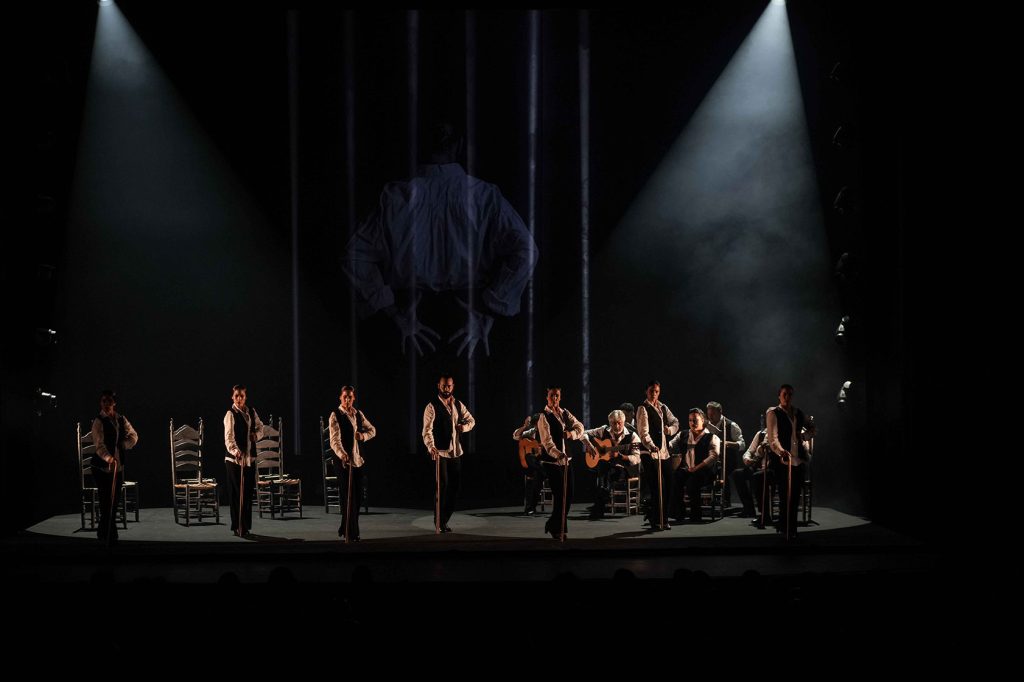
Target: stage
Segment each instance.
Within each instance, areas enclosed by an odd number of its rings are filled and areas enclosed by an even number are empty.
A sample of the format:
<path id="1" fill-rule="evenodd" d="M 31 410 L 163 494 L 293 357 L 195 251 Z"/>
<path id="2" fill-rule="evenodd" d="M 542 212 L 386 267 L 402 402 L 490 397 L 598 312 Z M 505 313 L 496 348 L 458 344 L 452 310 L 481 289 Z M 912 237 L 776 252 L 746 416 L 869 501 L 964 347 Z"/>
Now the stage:
<path id="1" fill-rule="evenodd" d="M 345 545 L 336 538 L 340 515 L 307 506 L 303 518 L 255 519 L 253 540 L 231 536 L 226 506 L 221 508 L 221 524 L 177 525 L 169 508 L 142 509 L 139 522 L 130 522 L 114 548 L 103 547 L 91 532 L 82 531 L 78 514 L 54 516 L 3 542 L 6 584 L 19 586 L 10 603 L 26 624 L 21 642 L 32 649 L 43 645 L 28 633 L 45 629 L 54 617 L 93 612 L 108 594 L 117 607 L 101 618 L 121 634 L 121 651 L 160 656 L 167 638 L 177 636 L 188 621 L 200 632 L 227 613 L 259 628 L 271 628 L 279 646 L 309 647 L 310 631 L 295 624 L 345 625 L 383 632 L 429 618 L 439 631 L 458 632 L 458 640 L 493 647 L 495 637 L 545 629 L 555 608 L 576 624 L 566 631 L 567 642 L 589 637 L 594 628 L 674 627 L 684 615 L 689 621 L 688 642 L 708 644 L 743 635 L 754 613 L 769 609 L 773 623 L 799 632 L 803 642 L 823 652 L 885 637 L 885 647 L 895 647 L 907 631 L 924 638 L 942 623 L 941 603 L 934 598 L 942 579 L 940 556 L 933 547 L 865 520 L 825 507 L 814 508 L 812 525 L 800 525 L 798 539 L 789 543 L 771 529 L 759 530 L 737 516 L 650 533 L 637 515 L 588 521 L 582 508 L 569 514 L 569 538 L 563 544 L 543 534 L 546 515 L 524 516 L 520 508 L 487 508 L 455 513 L 450 534 L 434 535 L 430 510 L 373 508 L 361 517 L 362 542 Z M 429 642 L 418 640 L 411 647 L 431 649 Z"/>
<path id="2" fill-rule="evenodd" d="M 759 530 L 747 519 L 731 516 L 712 522 L 675 524 L 667 531 L 651 532 L 637 515 L 588 520 L 584 508 L 570 512 L 567 541 L 562 544 L 542 532 L 547 515 L 525 516 L 519 507 L 476 509 L 456 513 L 451 520 L 452 534 L 435 535 L 430 510 L 375 508 L 361 515 L 361 542 L 345 545 L 337 537 L 339 514 L 325 514 L 322 507 L 305 507 L 303 518 L 254 518 L 253 539 L 234 538 L 227 527 L 228 509 L 222 506 L 220 525 L 212 521 L 186 526 L 174 522 L 172 509 L 142 509 L 139 522 L 129 522 L 114 549 L 103 548 L 91 531 L 81 530 L 79 514 L 53 516 L 6 542 L 17 563 L 33 564 L 38 578 L 49 581 L 85 580 L 101 567 L 114 571 L 116 581 L 157 577 L 172 582 L 215 582 L 230 570 L 244 582 L 264 582 L 275 567 L 287 566 L 300 581 L 348 581 L 355 565 L 366 567 L 377 581 L 546 581 L 567 573 L 586 579 L 609 579 L 621 568 L 642 579 L 670 579 L 678 569 L 700 570 L 713 577 L 736 577 L 751 569 L 765 575 L 789 575 L 807 572 L 898 570 L 930 570 L 932 561 L 919 543 L 862 519 L 825 507 L 814 508 L 811 524 L 800 524 L 798 539 L 788 543 L 771 529 Z"/>

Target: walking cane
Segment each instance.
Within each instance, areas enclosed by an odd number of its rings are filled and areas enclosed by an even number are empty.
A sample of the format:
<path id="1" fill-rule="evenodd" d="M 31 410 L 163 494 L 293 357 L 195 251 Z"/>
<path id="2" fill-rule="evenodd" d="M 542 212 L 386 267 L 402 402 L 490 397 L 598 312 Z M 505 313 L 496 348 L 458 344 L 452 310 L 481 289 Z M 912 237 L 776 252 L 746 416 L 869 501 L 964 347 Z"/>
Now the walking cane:
<path id="1" fill-rule="evenodd" d="M 762 458 L 761 466 L 762 472 L 762 487 L 761 508 L 757 526 L 758 529 L 764 529 L 766 526 L 766 509 L 767 485 L 768 463 L 768 457 L 766 453 Z"/>
<path id="2" fill-rule="evenodd" d="M 786 532 L 786 537 L 787 543 L 791 538 L 791 533 L 792 515 L 791 511 L 792 489 L 792 461 L 794 456 L 792 452 L 788 458 L 787 485 Z"/>
<path id="3" fill-rule="evenodd" d="M 662 464 L 662 459 L 655 458 L 655 463 L 657 467 L 658 475 L 659 516 L 659 530 L 665 530 L 665 520 L 664 499 L 663 492 L 664 488 Z M 662 430 L 662 448 L 666 448 L 667 435 L 663 423 Z"/>
<path id="4" fill-rule="evenodd" d="M 239 497 L 238 520 L 239 518 L 238 531 L 239 537 L 244 537 L 246 531 L 244 517 L 244 499 L 245 495 L 244 476 L 244 455 L 239 464 L 240 471 L 239 492 Z"/>
<path id="5" fill-rule="evenodd" d="M 440 515 L 440 454 L 438 453 L 435 457 L 435 534 L 440 534 L 441 530 Z"/>
<path id="6" fill-rule="evenodd" d="M 111 484 L 111 498 L 108 516 L 108 533 L 106 537 L 106 541 L 108 548 L 111 544 L 114 530 L 115 520 L 114 514 L 115 504 L 115 489 L 117 480 L 118 468 L 118 462 L 115 457 L 113 461 L 113 474 Z"/>
<path id="7" fill-rule="evenodd" d="M 568 486 L 569 468 L 572 460 L 568 457 L 568 453 L 565 453 L 566 464 L 563 470 L 563 487 L 560 541 L 564 543 L 566 538 L 567 510 L 567 492 Z M 564 441 L 563 448 L 564 450 Z"/>
<path id="8" fill-rule="evenodd" d="M 350 522 L 352 510 L 351 499 L 352 501 L 352 479 L 354 475 L 354 461 L 350 461 L 348 464 L 348 473 L 345 524 L 345 543 L 349 544 L 351 540 L 350 533 Z"/>

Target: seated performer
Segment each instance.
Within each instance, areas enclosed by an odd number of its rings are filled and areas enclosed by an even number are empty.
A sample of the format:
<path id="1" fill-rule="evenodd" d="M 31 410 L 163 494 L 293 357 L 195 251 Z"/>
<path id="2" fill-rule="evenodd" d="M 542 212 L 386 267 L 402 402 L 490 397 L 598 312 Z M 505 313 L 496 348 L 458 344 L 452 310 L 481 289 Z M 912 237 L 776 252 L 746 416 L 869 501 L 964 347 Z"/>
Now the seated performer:
<path id="1" fill-rule="evenodd" d="M 770 472 L 765 480 L 765 453 L 769 450 L 765 437 L 766 430 L 762 428 L 755 436 L 742 458 L 742 465 L 731 472 L 730 477 L 733 487 L 737 492 L 742 504 L 741 518 L 751 518 L 758 519 L 761 514 L 762 499 L 766 496 L 770 502 L 770 489 L 765 487 L 773 485 Z M 771 508 L 767 510 L 767 518 L 771 517 Z"/>
<path id="2" fill-rule="evenodd" d="M 731 472 L 740 456 L 747 448 L 742 431 L 738 423 L 724 416 L 722 405 L 715 401 L 710 401 L 706 404 L 707 416 L 706 427 L 710 432 L 719 437 L 723 444 L 722 467 L 722 472 Z M 723 495 L 723 506 L 727 508 L 731 506 L 731 482 L 726 479 Z"/>
<path id="3" fill-rule="evenodd" d="M 625 415 L 622 410 L 617 409 L 608 414 L 608 424 L 584 432 L 588 458 L 595 457 L 599 460 L 595 468 L 597 487 L 597 496 L 595 504 L 590 510 L 590 520 L 602 519 L 611 500 L 612 485 L 619 480 L 627 479 L 631 473 L 629 468 L 635 468 L 640 463 L 640 441 L 636 433 L 629 430 L 625 424 Z"/>
<path id="4" fill-rule="evenodd" d="M 538 458 L 541 452 L 539 438 L 536 427 L 539 412 L 527 417 L 523 424 L 514 431 L 512 438 L 520 445 L 519 450 L 522 465 L 525 470 L 526 484 L 524 499 L 524 514 L 530 516 L 535 515 L 537 505 L 540 499 L 544 478 L 543 468 Z M 536 447 L 531 447 L 532 443 L 536 443 Z"/>
<path id="5" fill-rule="evenodd" d="M 702 519 L 700 490 L 702 486 L 712 481 L 714 474 L 714 465 L 720 454 L 721 440 L 706 429 L 704 412 L 699 408 L 690 408 L 688 418 L 689 430 L 676 436 L 669 447 L 674 451 L 685 451 L 682 462 L 674 475 L 676 480 L 675 493 L 678 497 L 675 508 L 682 509 L 681 498 L 684 490 L 689 499 L 689 521 L 699 523 Z M 682 521 L 680 510 L 677 521 Z"/>

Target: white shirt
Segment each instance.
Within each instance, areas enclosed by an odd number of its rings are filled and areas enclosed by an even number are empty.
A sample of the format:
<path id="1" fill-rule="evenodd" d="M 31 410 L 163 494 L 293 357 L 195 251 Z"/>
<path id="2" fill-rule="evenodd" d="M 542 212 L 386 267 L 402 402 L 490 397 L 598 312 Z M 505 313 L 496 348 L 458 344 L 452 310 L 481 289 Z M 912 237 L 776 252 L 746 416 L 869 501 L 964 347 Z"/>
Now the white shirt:
<path id="1" fill-rule="evenodd" d="M 575 418 L 567 409 L 561 408 L 557 414 L 546 405 L 537 423 L 537 430 L 541 440 L 541 444 L 547 454 L 556 460 L 555 464 L 562 466 L 567 466 L 569 459 L 565 454 L 565 442 L 555 444 L 551 432 L 551 428 L 547 420 L 554 419 L 561 425 L 564 433 L 574 433 L 577 439 L 584 434 L 584 425 Z"/>
<path id="2" fill-rule="evenodd" d="M 251 432 L 255 434 L 257 441 L 263 437 L 263 425 L 254 408 L 248 409 L 255 421 L 255 426 L 250 422 L 250 418 L 246 412 L 241 412 L 233 404 L 224 416 L 224 437 L 225 447 L 230 456 L 225 456 L 225 461 L 237 464 L 241 463 L 242 467 L 252 466 L 255 454 L 255 446 L 250 453 L 243 454 L 235 440 L 234 421 L 236 414 L 241 416 L 249 426 Z"/>
<path id="3" fill-rule="evenodd" d="M 494 185 L 467 175 L 459 163 L 422 165 L 417 176 L 407 181 L 390 183 L 382 191 L 377 208 L 359 227 L 349 242 L 343 264 L 366 315 L 396 303 L 393 288 L 408 289 L 412 281 L 416 287 L 433 291 L 447 291 L 483 287 L 481 298 L 483 306 L 492 314 L 510 316 L 518 314 L 523 291 L 531 276 L 537 259 L 537 247 L 521 218 Z"/>
<path id="4" fill-rule="evenodd" d="M 781 457 L 785 451 L 789 451 L 797 460 L 792 466 L 798 466 L 798 463 L 803 461 L 799 454 L 799 445 L 802 434 L 798 433 L 796 422 L 797 409 L 794 406 L 792 416 L 787 414 L 791 427 L 791 443 L 784 445 L 779 441 L 778 432 L 777 412 L 773 407 L 766 412 L 765 424 L 766 423 L 767 440 L 773 452 Z"/>
<path id="5" fill-rule="evenodd" d="M 658 444 L 654 443 L 650 430 L 649 421 L 646 410 L 638 408 L 635 414 L 638 434 L 642 443 L 650 450 L 652 458 L 661 459 L 669 459 L 669 439 L 679 431 L 679 421 L 665 403 L 652 404 L 649 400 L 645 400 L 640 407 L 660 411 L 664 407 L 664 413 L 662 417 L 662 442 Z"/>
<path id="6" fill-rule="evenodd" d="M 762 458 L 758 452 L 758 450 L 764 437 L 762 431 L 759 431 L 755 436 L 748 449 L 744 454 L 742 459 L 745 465 L 750 465 L 759 463 Z"/>
<path id="7" fill-rule="evenodd" d="M 695 435 L 692 430 L 687 430 L 687 437 L 686 450 L 684 454 L 685 467 L 690 468 L 696 466 L 695 455 L 695 444 L 706 434 L 710 433 L 706 429 Z M 705 468 L 710 467 L 719 456 L 721 440 L 716 435 L 711 434 L 711 438 L 708 455 L 703 462 L 706 462 Z"/>
<path id="8" fill-rule="evenodd" d="M 463 403 L 456 401 L 452 398 L 451 403 L 444 401 L 452 431 L 452 443 L 456 448 L 447 450 L 437 450 L 440 456 L 450 458 L 462 456 L 464 453 L 459 435 L 460 431 L 457 424 L 457 412 L 452 409 L 452 405 L 457 404 L 466 422 L 461 427 L 461 432 L 470 432 L 475 426 L 475 419 Z M 433 402 L 429 402 L 424 410 L 422 436 L 423 441 L 428 451 L 435 447 L 433 431 L 433 426 L 436 416 Z"/>
<path id="9" fill-rule="evenodd" d="M 365 464 L 360 452 L 360 441 L 353 437 L 353 453 L 347 453 L 342 443 L 339 425 L 337 421 L 336 413 L 332 410 L 329 420 L 329 429 L 331 449 L 340 460 L 343 455 L 349 456 L 357 469 Z M 361 411 L 353 409 L 352 413 L 345 412 L 339 404 L 338 410 L 347 417 L 351 424 L 354 433 L 362 433 L 364 442 L 374 438 L 377 430 Z M 357 414 L 362 415 L 363 431 L 358 432 L 358 425 Z"/>
<path id="10" fill-rule="evenodd" d="M 96 455 L 101 459 L 109 464 L 115 459 L 121 464 L 121 448 L 130 449 L 134 447 L 138 440 L 138 435 L 127 419 L 115 413 L 112 417 L 115 425 L 115 431 L 118 431 L 115 442 L 115 453 L 109 453 L 104 438 L 104 429 L 100 418 L 96 417 L 93 422 L 91 428 L 92 439 L 95 446 Z M 119 433 L 120 423 L 119 417 L 124 418 L 125 432 L 123 436 Z"/>

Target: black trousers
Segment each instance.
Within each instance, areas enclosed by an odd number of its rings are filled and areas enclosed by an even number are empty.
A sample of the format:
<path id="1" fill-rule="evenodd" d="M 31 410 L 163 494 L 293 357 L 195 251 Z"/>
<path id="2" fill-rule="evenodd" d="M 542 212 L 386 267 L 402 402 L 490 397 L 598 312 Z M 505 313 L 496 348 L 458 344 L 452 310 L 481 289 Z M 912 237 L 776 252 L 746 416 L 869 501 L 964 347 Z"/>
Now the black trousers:
<path id="1" fill-rule="evenodd" d="M 674 486 L 673 469 L 679 466 L 680 457 L 672 457 L 662 460 L 656 460 L 648 454 L 642 454 L 641 459 L 643 470 L 643 478 L 646 482 L 650 497 L 647 501 L 645 517 L 652 527 L 668 525 L 667 520 L 670 515 L 678 515 L 674 506 Z M 661 472 L 661 488 L 660 517 L 659 519 L 658 472 L 660 466 Z"/>
<path id="2" fill-rule="evenodd" d="M 611 492 L 615 483 L 629 477 L 629 469 L 623 463 L 623 459 L 616 462 L 601 460 L 595 469 L 596 477 L 596 495 L 595 510 L 603 514 L 605 507 L 611 502 Z"/>
<path id="3" fill-rule="evenodd" d="M 731 473 L 729 478 L 732 484 L 733 488 L 737 493 L 743 506 L 743 511 L 748 514 L 752 514 L 756 512 L 753 493 L 751 489 L 755 474 L 759 469 L 753 466 L 745 466 L 734 469 Z M 760 483 L 760 476 L 757 481 Z"/>
<path id="4" fill-rule="evenodd" d="M 776 521 L 776 527 L 778 531 L 792 536 L 796 535 L 798 517 L 797 512 L 800 502 L 800 495 L 807 468 L 803 464 L 792 467 L 792 492 L 787 515 L 786 507 L 789 473 L 789 467 L 776 460 L 772 465 L 772 470 L 778 491 L 780 504 L 780 512 L 779 517 Z"/>
<path id="5" fill-rule="evenodd" d="M 105 540 L 109 537 L 112 541 L 118 539 L 118 534 L 116 521 L 117 513 L 116 505 L 118 497 L 121 493 L 122 476 L 120 468 L 117 474 L 117 481 L 113 482 L 114 476 L 113 472 L 93 467 L 92 472 L 98 495 L 99 503 L 99 522 L 97 528 L 97 532 L 99 540 Z M 112 510 L 112 488 L 113 490 L 113 506 Z"/>
<path id="6" fill-rule="evenodd" d="M 714 477 L 714 469 L 710 465 L 691 473 L 685 465 L 681 465 L 676 471 L 674 475 L 676 486 L 676 508 L 678 516 L 674 518 L 681 518 L 683 502 L 682 498 L 684 491 L 689 498 L 689 520 L 698 522 L 702 520 L 701 499 L 701 488 L 712 481 Z"/>
<path id="7" fill-rule="evenodd" d="M 755 502 L 755 511 L 760 521 L 760 526 L 766 526 L 772 523 L 772 496 L 774 488 L 774 475 L 771 469 L 766 470 L 758 468 L 753 473 L 750 485 Z"/>
<path id="8" fill-rule="evenodd" d="M 241 497 L 241 525 L 246 532 L 251 531 L 252 525 L 252 504 L 255 492 L 255 472 L 253 467 L 243 467 L 233 462 L 225 461 L 230 510 L 231 526 L 232 532 L 240 529 L 239 521 L 240 503 Z"/>
<path id="9" fill-rule="evenodd" d="M 551 515 L 546 523 L 545 530 L 549 532 L 561 533 L 564 514 L 566 533 L 568 529 L 568 511 L 572 503 L 574 488 L 574 478 L 571 465 L 567 466 L 560 466 L 553 463 L 544 462 L 545 468 L 552 491 L 553 502 Z"/>
<path id="10" fill-rule="evenodd" d="M 439 525 L 443 526 L 447 524 L 455 510 L 456 502 L 461 485 L 461 457 L 449 458 L 439 457 L 440 485 L 440 521 Z"/>
<path id="11" fill-rule="evenodd" d="M 720 463 L 724 472 L 732 472 L 736 465 L 739 455 L 736 446 L 726 446 L 723 444 L 721 448 L 722 452 Z M 729 475 L 725 477 L 723 492 L 723 506 L 727 507 L 731 506 L 731 499 L 733 484 Z"/>
<path id="12" fill-rule="evenodd" d="M 339 536 L 346 536 L 346 524 L 348 528 L 347 536 L 350 540 L 360 538 L 359 520 L 360 510 L 363 503 L 363 480 L 365 467 L 353 467 L 345 466 L 338 457 L 334 457 L 334 463 L 339 485 L 339 498 L 342 517 L 338 532 Z M 352 473 L 351 492 L 351 501 L 348 500 L 348 479 L 350 472 Z"/>

